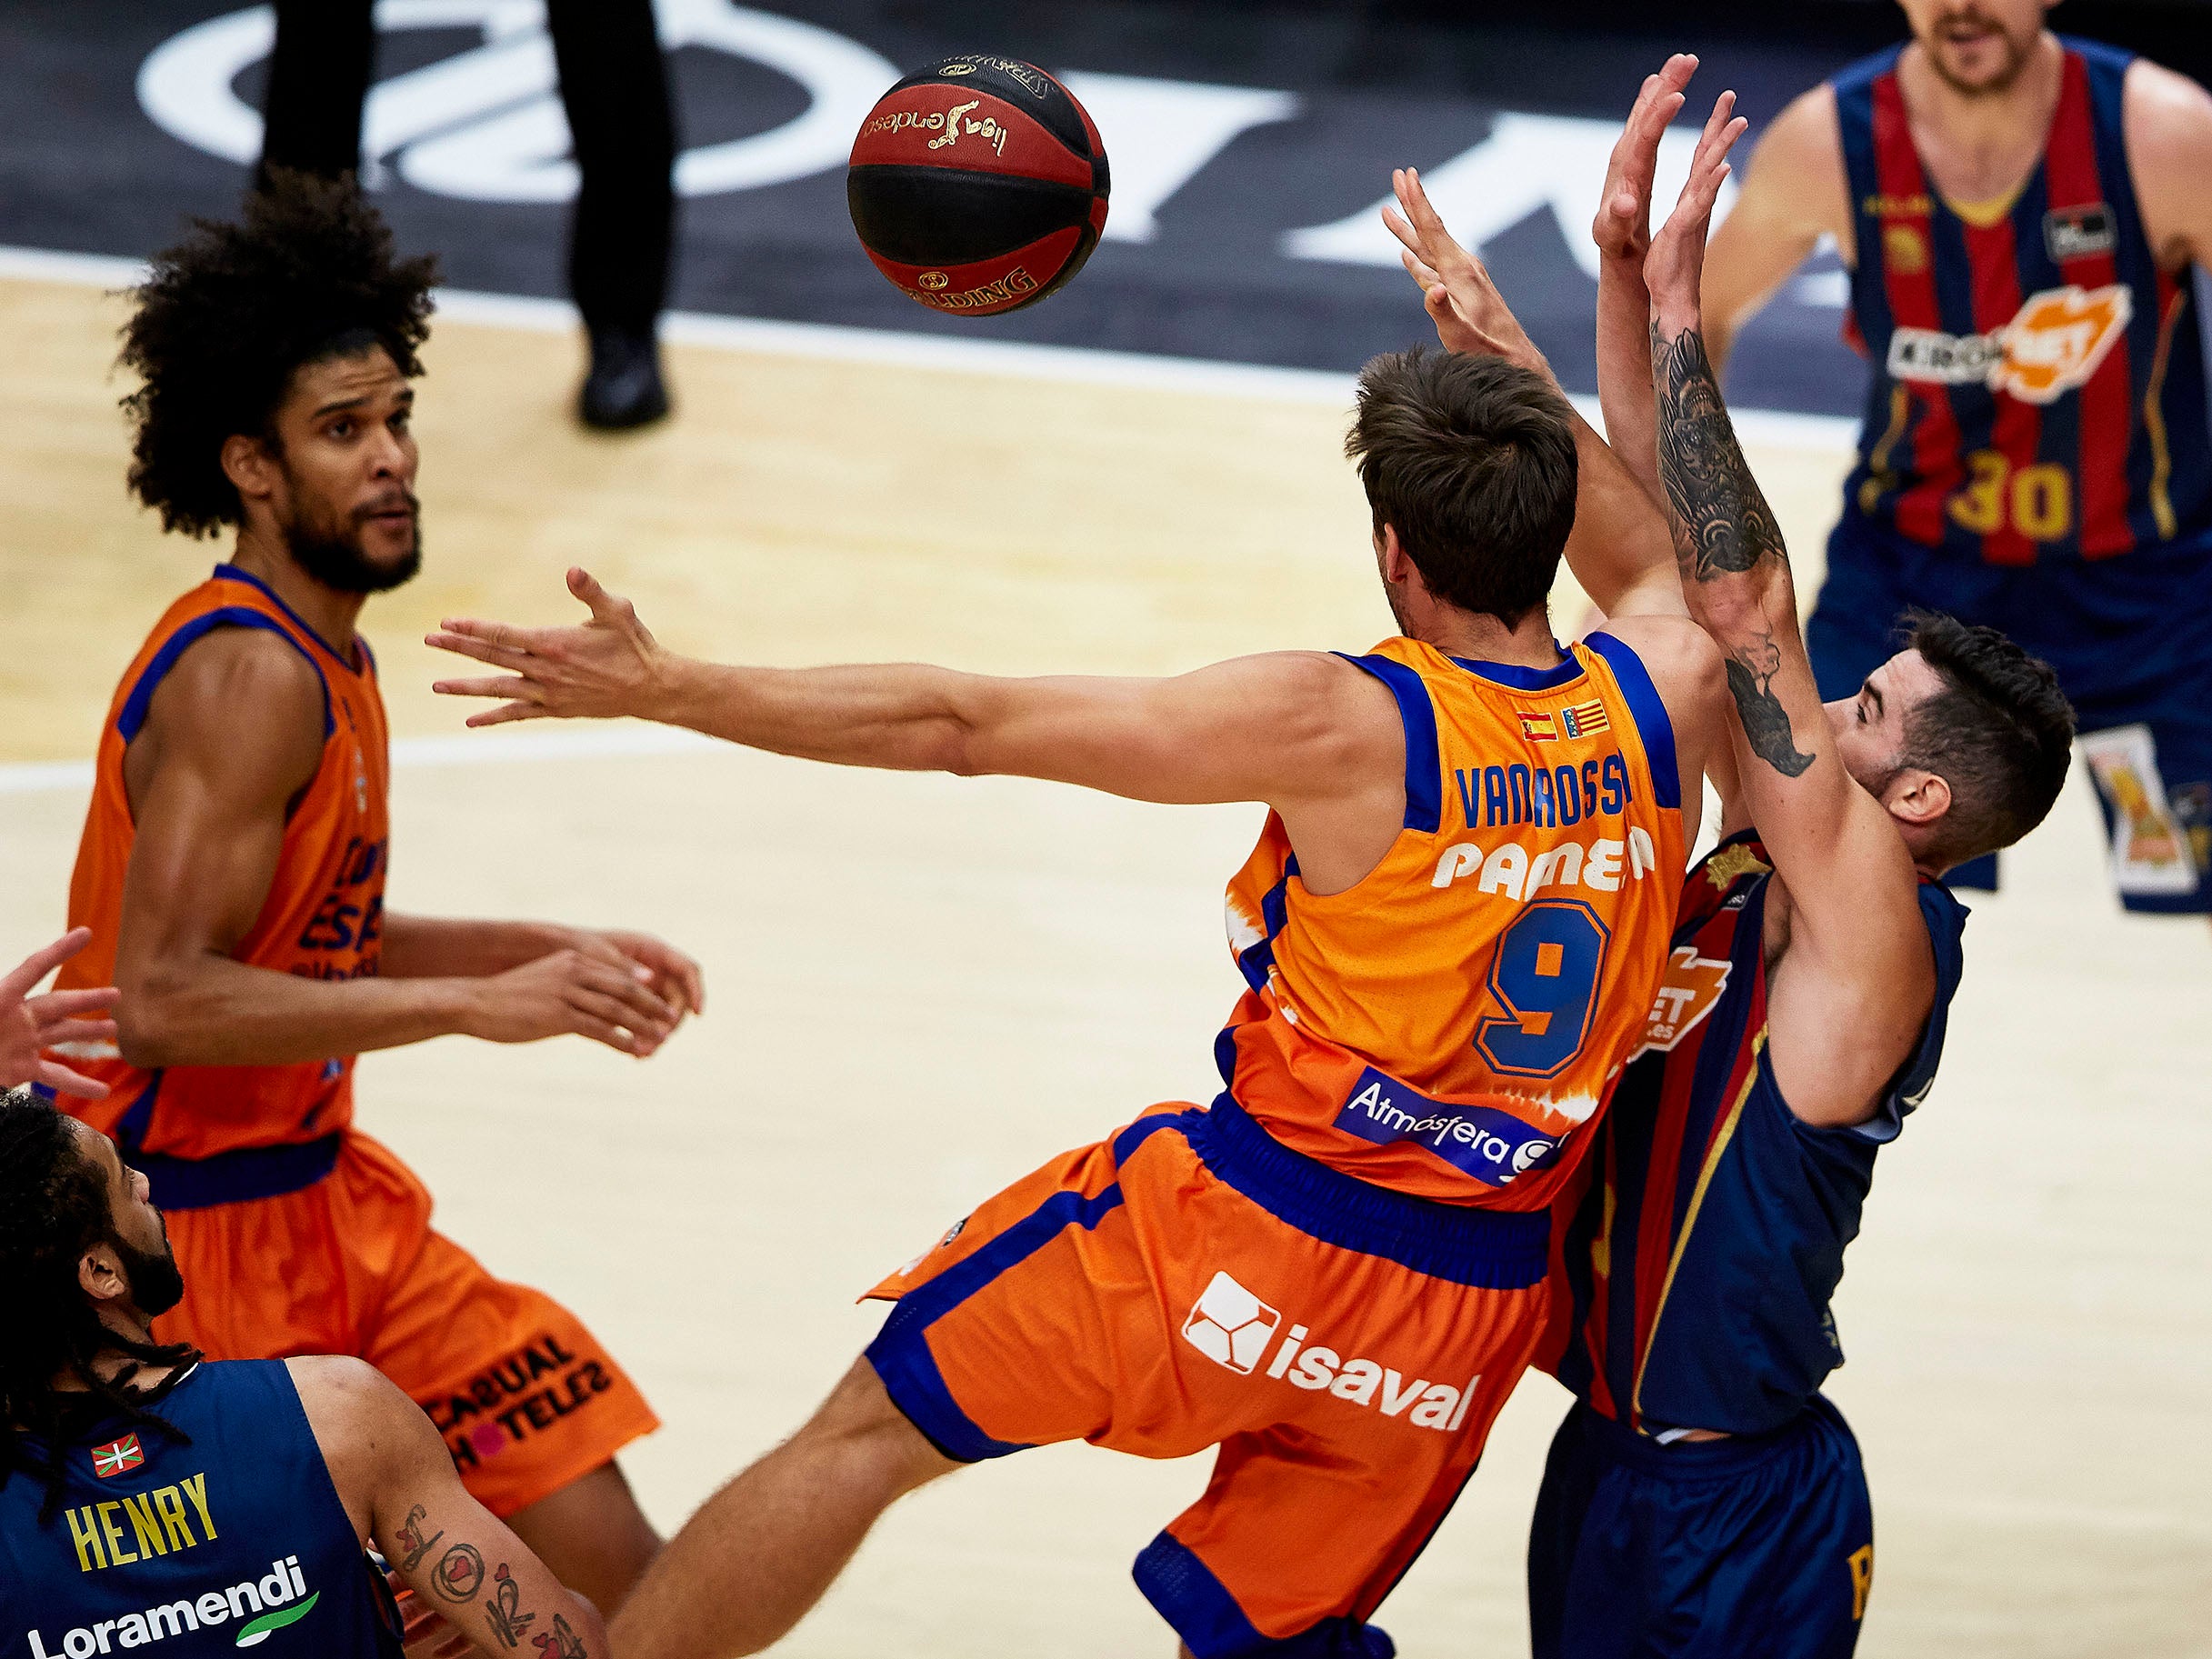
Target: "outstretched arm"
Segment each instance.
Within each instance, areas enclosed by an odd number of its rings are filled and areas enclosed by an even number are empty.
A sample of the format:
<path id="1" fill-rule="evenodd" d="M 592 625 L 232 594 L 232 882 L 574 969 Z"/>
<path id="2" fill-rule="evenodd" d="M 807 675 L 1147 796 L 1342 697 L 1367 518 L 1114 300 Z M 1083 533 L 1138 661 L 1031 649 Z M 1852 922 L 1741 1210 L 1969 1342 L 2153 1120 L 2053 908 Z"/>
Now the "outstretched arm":
<path id="1" fill-rule="evenodd" d="M 1261 802 L 1285 808 L 1355 795 L 1379 780 L 1400 790 L 1402 742 L 1390 696 L 1363 673 L 1327 653 L 1296 652 L 1243 657 L 1170 678 L 992 677 L 920 665 L 873 665 L 792 670 L 712 664 L 682 656 L 658 645 L 628 602 L 610 594 L 585 571 L 571 570 L 568 587 L 593 615 L 576 627 L 525 628 L 485 621 L 450 621 L 426 642 L 506 672 L 493 676 L 435 682 L 438 693 L 501 700 L 469 718 L 471 726 L 543 717 L 637 717 L 689 728 L 752 748 L 844 765 L 1025 776 L 1074 784 L 1135 799 L 1172 804 Z"/>
<path id="2" fill-rule="evenodd" d="M 1737 758 L 1745 803 L 1786 885 L 1792 914 L 1787 964 L 1776 973 L 1770 1044 L 1786 1094 L 1802 1117 L 1858 1122 L 1909 1050 L 1933 998 L 1933 961 L 1917 898 L 1917 873 L 1887 809 L 1847 771 L 1798 631 L 1787 554 L 1775 519 L 1742 455 L 1700 335 L 1699 278 L 1707 221 L 1727 166 L 1726 155 L 1743 126 L 1724 93 L 1706 127 L 1683 197 L 1646 255 L 1660 470 L 1672 518 L 1677 563 L 1692 614 L 1721 648 L 1737 721 Z"/>

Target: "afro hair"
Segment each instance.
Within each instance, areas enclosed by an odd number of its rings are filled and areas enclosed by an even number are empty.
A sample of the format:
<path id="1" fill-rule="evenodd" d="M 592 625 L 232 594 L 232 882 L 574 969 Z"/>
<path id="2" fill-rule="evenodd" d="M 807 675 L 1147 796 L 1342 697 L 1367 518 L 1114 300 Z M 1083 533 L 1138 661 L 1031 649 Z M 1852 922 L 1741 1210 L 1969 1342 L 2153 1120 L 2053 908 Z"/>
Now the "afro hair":
<path id="1" fill-rule="evenodd" d="M 351 175 L 335 180 L 273 169 L 266 187 L 248 195 L 238 224 L 195 219 L 186 240 L 155 256 L 124 334 L 120 361 L 139 375 L 143 385 L 123 402 L 135 426 L 128 485 L 145 505 L 158 511 L 165 529 L 203 537 L 241 519 L 241 500 L 220 465 L 223 444 L 232 435 L 266 436 L 295 371 L 365 335 L 375 338 L 410 379 L 423 373 L 416 350 L 427 335 L 436 268 L 434 257 L 396 258 L 390 229 Z"/>

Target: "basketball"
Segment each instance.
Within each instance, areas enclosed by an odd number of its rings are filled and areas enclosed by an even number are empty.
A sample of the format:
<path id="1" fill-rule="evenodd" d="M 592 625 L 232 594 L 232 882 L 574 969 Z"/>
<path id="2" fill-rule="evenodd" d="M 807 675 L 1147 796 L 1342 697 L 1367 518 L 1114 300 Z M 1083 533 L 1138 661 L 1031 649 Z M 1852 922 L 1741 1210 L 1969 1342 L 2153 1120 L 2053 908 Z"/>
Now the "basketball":
<path id="1" fill-rule="evenodd" d="M 876 104 L 853 145 L 847 180 L 848 209 L 863 246 L 883 275 L 915 300 L 939 311 L 966 315 L 999 315 L 1030 305 L 1059 289 L 1082 268 L 1102 233 L 1107 213 L 1108 164 L 1097 129 L 1080 104 L 1057 80 L 1030 64 L 985 54 L 948 57 L 900 81 Z"/>

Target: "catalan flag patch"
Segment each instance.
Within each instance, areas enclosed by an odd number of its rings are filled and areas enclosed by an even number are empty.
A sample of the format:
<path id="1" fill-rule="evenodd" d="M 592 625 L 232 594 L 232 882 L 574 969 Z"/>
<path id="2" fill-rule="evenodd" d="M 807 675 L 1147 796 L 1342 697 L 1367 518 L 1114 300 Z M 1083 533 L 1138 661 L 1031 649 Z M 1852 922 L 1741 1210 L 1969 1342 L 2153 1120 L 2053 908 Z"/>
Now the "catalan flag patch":
<path id="1" fill-rule="evenodd" d="M 142 1465 L 145 1460 L 137 1434 L 134 1432 L 110 1443 L 90 1448 L 90 1453 L 95 1476 L 105 1479 Z"/>
<path id="2" fill-rule="evenodd" d="M 1556 741 L 1558 733 L 1555 717 L 1549 714 L 1516 711 L 1525 739 L 1537 741 Z"/>
<path id="3" fill-rule="evenodd" d="M 1564 735 L 1570 739 L 1588 737 L 1610 730 L 1610 723 L 1602 701 L 1593 700 L 1580 705 L 1571 705 L 1562 711 L 1558 718 Z"/>

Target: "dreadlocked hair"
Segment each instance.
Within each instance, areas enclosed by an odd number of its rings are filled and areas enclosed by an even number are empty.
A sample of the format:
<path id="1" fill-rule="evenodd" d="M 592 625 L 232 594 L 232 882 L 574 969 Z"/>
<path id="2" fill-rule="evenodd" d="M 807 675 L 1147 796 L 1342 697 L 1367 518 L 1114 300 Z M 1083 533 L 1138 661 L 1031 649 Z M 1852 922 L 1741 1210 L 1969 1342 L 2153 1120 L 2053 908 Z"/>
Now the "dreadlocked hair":
<path id="1" fill-rule="evenodd" d="M 51 1520 L 63 1489 L 65 1452 L 90 1414 L 119 1415 L 184 1444 L 189 1437 L 145 1407 L 131 1383 L 140 1365 L 177 1367 L 199 1359 L 192 1346 L 136 1342 L 104 1325 L 78 1282 L 78 1264 L 86 1249 L 115 1238 L 109 1193 L 101 1171 L 80 1153 L 65 1115 L 26 1089 L 0 1095 L 0 1484 L 19 1472 L 46 1483 L 41 1519 Z M 105 1378 L 94 1364 L 102 1354 L 120 1353 L 129 1363 Z M 55 1386 L 65 1376 L 80 1384 L 82 1392 Z"/>
<path id="2" fill-rule="evenodd" d="M 335 180 L 273 168 L 265 187 L 248 195 L 237 224 L 195 219 L 187 239 L 155 256 L 147 280 L 134 291 L 137 307 L 124 331 L 120 362 L 141 376 L 142 385 L 122 402 L 135 428 L 128 485 L 145 505 L 159 511 L 164 528 L 202 537 L 242 517 L 241 499 L 220 465 L 223 444 L 234 435 L 272 439 L 274 416 L 299 367 L 379 344 L 409 379 L 423 373 L 416 350 L 427 335 L 437 264 L 433 256 L 396 259 L 391 232 L 350 174 Z"/>

